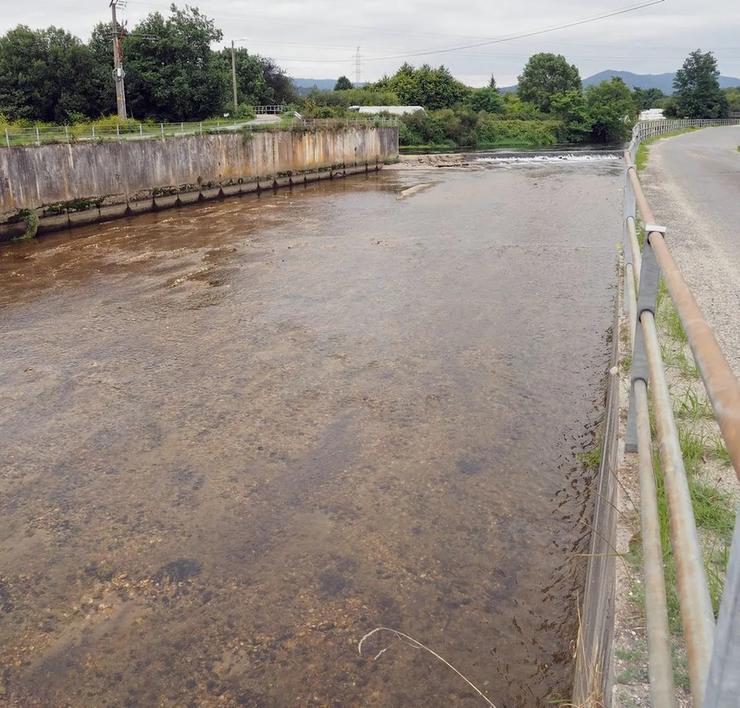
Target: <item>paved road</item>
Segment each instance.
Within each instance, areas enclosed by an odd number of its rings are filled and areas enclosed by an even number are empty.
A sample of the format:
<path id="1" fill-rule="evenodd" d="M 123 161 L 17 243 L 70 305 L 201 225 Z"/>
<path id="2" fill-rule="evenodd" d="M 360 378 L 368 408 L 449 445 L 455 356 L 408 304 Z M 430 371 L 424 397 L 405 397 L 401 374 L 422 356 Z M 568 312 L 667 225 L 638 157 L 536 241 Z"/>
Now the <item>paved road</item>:
<path id="1" fill-rule="evenodd" d="M 735 370 L 740 376 L 740 230 L 740 126 L 706 129 L 664 140 L 651 146 L 649 165 L 643 177 L 646 192 L 658 220 L 667 226 L 671 249 Z"/>

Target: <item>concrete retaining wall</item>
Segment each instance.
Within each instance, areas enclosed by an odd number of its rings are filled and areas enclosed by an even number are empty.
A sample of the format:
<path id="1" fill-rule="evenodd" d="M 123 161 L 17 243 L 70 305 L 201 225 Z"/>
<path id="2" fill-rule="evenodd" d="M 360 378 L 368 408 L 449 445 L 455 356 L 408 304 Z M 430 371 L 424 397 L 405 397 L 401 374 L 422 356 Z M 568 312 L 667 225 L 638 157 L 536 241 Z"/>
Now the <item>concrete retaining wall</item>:
<path id="1" fill-rule="evenodd" d="M 393 127 L 351 127 L 340 129 L 264 132 L 192 136 L 159 140 L 134 140 L 115 142 L 64 144 L 0 149 L 0 238 L 23 233 L 26 221 L 18 212 L 35 211 L 41 228 L 60 228 L 79 221 L 94 220 L 236 193 L 274 187 L 323 176 L 338 176 L 361 169 L 376 169 L 385 162 L 395 160 L 398 154 L 398 129 Z M 95 219 L 82 212 L 100 212 Z"/>

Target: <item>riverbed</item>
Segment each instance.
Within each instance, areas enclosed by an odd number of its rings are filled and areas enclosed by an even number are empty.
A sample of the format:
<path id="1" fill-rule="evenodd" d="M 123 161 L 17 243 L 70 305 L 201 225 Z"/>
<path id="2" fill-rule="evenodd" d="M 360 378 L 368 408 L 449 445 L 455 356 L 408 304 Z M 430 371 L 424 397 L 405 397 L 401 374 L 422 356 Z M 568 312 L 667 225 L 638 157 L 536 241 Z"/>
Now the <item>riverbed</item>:
<path id="1" fill-rule="evenodd" d="M 570 695 L 578 602 L 585 571 L 594 475 L 581 456 L 592 447 L 603 406 L 621 215 L 620 162 L 607 159 L 571 164 L 488 162 L 465 168 L 391 171 L 114 221 L 0 248 L 0 438 L 4 455 L 0 485 L 0 699 L 12 706 L 477 706 L 486 704 L 461 678 L 427 652 L 385 631 L 360 639 L 381 625 L 406 633 L 444 657 L 497 706 L 544 706 Z"/>

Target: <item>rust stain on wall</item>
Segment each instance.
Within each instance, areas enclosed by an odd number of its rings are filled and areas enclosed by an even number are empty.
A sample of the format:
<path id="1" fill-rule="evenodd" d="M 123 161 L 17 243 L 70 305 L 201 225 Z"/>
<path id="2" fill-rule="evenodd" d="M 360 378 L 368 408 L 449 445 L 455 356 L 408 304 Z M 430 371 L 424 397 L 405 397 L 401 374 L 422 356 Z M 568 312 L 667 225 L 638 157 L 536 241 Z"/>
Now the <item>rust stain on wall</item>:
<path id="1" fill-rule="evenodd" d="M 22 209 L 37 209 L 57 203 L 105 197 L 107 203 L 127 203 L 138 193 L 159 189 L 188 190 L 205 185 L 217 186 L 239 180 L 250 181 L 341 165 L 373 164 L 396 158 L 398 153 L 398 129 L 390 127 L 354 127 L 330 130 L 257 132 L 245 137 L 242 133 L 185 137 L 163 140 L 68 144 L 0 149 L 0 214 L 8 215 Z"/>

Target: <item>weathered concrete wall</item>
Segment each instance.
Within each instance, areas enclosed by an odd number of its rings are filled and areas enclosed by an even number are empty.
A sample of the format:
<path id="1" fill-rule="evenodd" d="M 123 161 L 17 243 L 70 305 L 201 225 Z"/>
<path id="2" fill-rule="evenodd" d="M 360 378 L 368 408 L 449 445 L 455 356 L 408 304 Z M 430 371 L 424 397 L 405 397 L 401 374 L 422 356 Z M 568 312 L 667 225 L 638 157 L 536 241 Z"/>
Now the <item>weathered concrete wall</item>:
<path id="1" fill-rule="evenodd" d="M 391 127 L 351 127 L 340 129 L 263 132 L 182 137 L 173 139 L 49 145 L 0 149 L 0 223 L 8 221 L 21 210 L 39 210 L 41 220 L 58 213 L 61 204 L 66 212 L 70 202 L 94 203 L 96 207 L 112 205 L 131 204 L 164 195 L 193 194 L 215 190 L 217 194 L 225 193 L 221 188 L 248 183 L 267 183 L 280 178 L 331 169 L 375 166 L 396 158 L 398 154 L 398 129 Z M 72 210 L 81 209 L 79 203 Z"/>

